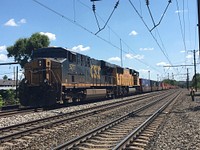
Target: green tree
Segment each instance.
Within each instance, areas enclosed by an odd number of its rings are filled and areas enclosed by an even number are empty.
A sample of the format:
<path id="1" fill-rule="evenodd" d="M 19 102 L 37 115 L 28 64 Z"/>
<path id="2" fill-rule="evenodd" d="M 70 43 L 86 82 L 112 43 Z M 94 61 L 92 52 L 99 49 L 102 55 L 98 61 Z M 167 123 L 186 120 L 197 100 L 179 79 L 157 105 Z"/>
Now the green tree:
<path id="1" fill-rule="evenodd" d="M 6 75 L 4 75 L 3 78 L 3 80 L 8 80 L 8 76 Z"/>
<path id="2" fill-rule="evenodd" d="M 2 96 L 3 101 L 4 105 L 9 105 L 18 104 L 19 103 L 17 98 L 16 100 L 16 94 L 15 90 L 9 89 L 11 90 L 6 90 L 2 91 L 0 95 Z"/>
<path id="3" fill-rule="evenodd" d="M 197 88 L 200 89 L 200 74 L 198 73 L 196 74 L 197 84 Z M 192 79 L 192 82 L 191 84 L 194 88 L 195 86 L 195 74 Z"/>
<path id="4" fill-rule="evenodd" d="M 11 46 L 7 47 L 8 55 L 8 57 L 14 57 L 15 61 L 19 63 L 21 66 L 23 68 L 25 64 L 26 63 L 31 59 L 31 55 L 33 50 L 37 50 L 39 48 L 48 47 L 50 43 L 50 42 L 49 38 L 45 35 L 41 35 L 40 33 L 33 33 L 30 38 L 21 38 L 17 40 L 13 46 Z"/>
<path id="5" fill-rule="evenodd" d="M 2 107 L 4 103 L 2 96 L 0 94 L 0 107 Z"/>
<path id="6" fill-rule="evenodd" d="M 175 80 L 166 79 L 162 81 L 165 83 L 167 83 L 171 85 L 176 85 L 174 86 L 178 85 L 177 81 Z"/>

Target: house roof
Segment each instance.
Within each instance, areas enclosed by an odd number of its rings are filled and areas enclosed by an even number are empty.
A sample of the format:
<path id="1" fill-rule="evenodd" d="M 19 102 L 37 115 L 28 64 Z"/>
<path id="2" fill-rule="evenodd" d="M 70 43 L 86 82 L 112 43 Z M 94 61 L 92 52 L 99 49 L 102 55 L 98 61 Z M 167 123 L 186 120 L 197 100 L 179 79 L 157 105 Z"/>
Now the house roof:
<path id="1" fill-rule="evenodd" d="M 0 79 L 0 86 L 15 86 L 16 82 L 15 80 L 6 80 Z"/>

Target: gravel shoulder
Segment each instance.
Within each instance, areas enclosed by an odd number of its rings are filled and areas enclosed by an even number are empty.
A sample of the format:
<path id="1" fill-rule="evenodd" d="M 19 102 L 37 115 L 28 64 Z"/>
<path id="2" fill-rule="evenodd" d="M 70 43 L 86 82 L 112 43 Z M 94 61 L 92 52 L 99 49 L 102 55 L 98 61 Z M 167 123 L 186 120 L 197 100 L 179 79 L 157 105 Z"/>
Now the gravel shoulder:
<path id="1" fill-rule="evenodd" d="M 185 90 L 184 91 L 184 96 L 175 103 L 172 110 L 166 117 L 166 119 L 160 127 L 154 138 L 151 141 L 147 149 L 150 150 L 156 150 L 160 149 L 165 150 L 195 150 L 200 149 L 200 92 L 196 93 L 195 101 L 192 101 L 191 97 L 188 95 L 189 91 Z"/>

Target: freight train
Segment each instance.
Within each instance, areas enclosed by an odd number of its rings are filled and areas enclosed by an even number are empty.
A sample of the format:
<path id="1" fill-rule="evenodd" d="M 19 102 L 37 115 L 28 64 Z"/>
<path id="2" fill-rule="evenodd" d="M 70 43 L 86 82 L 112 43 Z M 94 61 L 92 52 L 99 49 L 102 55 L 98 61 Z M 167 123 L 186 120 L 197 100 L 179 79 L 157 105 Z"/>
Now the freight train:
<path id="1" fill-rule="evenodd" d="M 135 93 L 139 91 L 141 92 L 145 92 L 164 89 L 164 86 L 160 82 L 148 81 L 143 79 L 139 79 L 139 73 L 135 70 L 127 68 L 123 68 L 117 65 L 112 64 L 102 60 L 97 60 L 81 54 L 73 52 L 65 48 L 59 47 L 49 47 L 45 48 L 41 48 L 37 50 L 33 51 L 32 57 L 31 61 L 24 65 L 24 72 L 25 78 L 20 82 L 19 89 L 19 97 L 21 105 L 28 106 L 50 106 L 54 105 L 58 103 L 63 103 L 81 101 L 92 99 L 100 99 L 109 97 L 113 97 L 112 98 Z M 148 84 L 145 82 L 149 82 Z M 151 86 L 151 88 L 147 87 Z"/>

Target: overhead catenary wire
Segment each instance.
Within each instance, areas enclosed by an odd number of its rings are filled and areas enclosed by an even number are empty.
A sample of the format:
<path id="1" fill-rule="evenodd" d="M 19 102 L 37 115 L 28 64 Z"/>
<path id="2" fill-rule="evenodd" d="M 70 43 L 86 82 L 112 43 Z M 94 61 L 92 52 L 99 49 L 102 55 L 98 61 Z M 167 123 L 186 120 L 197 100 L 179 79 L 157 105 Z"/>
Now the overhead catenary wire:
<path id="1" fill-rule="evenodd" d="M 160 35 L 158 31 L 159 30 L 157 30 L 159 38 L 160 38 L 162 46 L 164 47 L 162 48 L 157 39 L 153 34 L 151 31 L 152 31 L 148 26 L 144 19 L 143 18 L 138 11 L 134 5 L 131 0 L 129 0 L 130 3 L 133 8 L 138 16 L 139 16 L 145 26 L 150 33 L 154 40 L 158 46 L 160 50 L 161 50 L 165 57 L 168 61 L 170 65 L 173 65 L 169 58 L 166 50 L 163 43 Z M 168 9 L 169 5 L 171 2 L 171 0 L 169 0 L 168 3 L 168 4 L 164 12 L 166 13 L 167 9 Z M 164 16 L 163 14 L 162 16 L 159 23 L 157 24 L 159 25 L 161 22 Z M 158 26 L 153 26 L 156 28 Z M 167 72 L 169 69 L 168 67 Z M 153 27 L 152 29 L 154 29 Z"/>
<path id="2" fill-rule="evenodd" d="M 177 6 L 177 14 L 178 14 L 179 24 L 180 24 L 181 34 L 182 35 L 182 40 L 183 40 L 184 50 L 187 51 L 187 48 L 186 48 L 186 42 L 184 36 L 183 26 L 182 26 L 181 17 L 180 17 L 180 8 L 179 8 L 179 3 L 178 3 L 178 0 L 176 0 L 176 6 Z M 183 11 L 184 11 L 184 10 Z M 184 12 L 183 13 L 184 13 Z"/>
<path id="3" fill-rule="evenodd" d="M 68 21 L 84 30 L 100 39 L 113 47 L 119 50 L 120 50 L 120 47 L 114 44 L 102 37 L 93 32 L 87 28 L 83 26 L 75 20 L 73 20 L 69 18 L 55 10 L 54 10 L 51 8 L 43 4 L 37 0 L 32 0 L 41 6 L 47 9 L 53 13 L 59 16 L 67 21 Z M 137 60 L 143 64 L 145 64 L 145 65 L 150 67 L 155 70 L 159 72 L 159 70 L 152 66 L 144 62 L 139 59 L 135 58 Z M 160 48 L 162 49 L 159 44 L 157 40 L 155 39 Z M 124 50 L 122 50 L 123 52 L 128 54 L 129 53 Z M 155 38 L 152 33 L 151 33 L 154 38 Z M 148 26 L 147 27 L 149 30 Z M 123 40 L 122 41 L 123 43 Z"/>
<path id="4" fill-rule="evenodd" d="M 149 13 L 154 26 L 150 29 L 150 31 L 154 30 L 156 27 L 160 25 L 169 7 L 169 5 L 173 2 L 170 0 L 168 0 L 168 3 L 163 13 L 162 14 L 162 15 L 158 23 L 156 24 L 153 16 L 151 10 L 149 6 L 149 0 L 146 0 L 146 3 L 148 10 Z"/>
<path id="5" fill-rule="evenodd" d="M 114 44 L 110 42 L 104 38 L 98 35 L 97 35 L 93 32 L 80 24 L 76 21 L 74 21 L 71 19 L 62 14 L 57 11 L 56 11 L 40 2 L 36 0 L 32 0 L 41 6 L 56 14 L 57 15 L 66 20 L 77 26 L 91 34 L 102 40 L 112 46 L 120 50 L 120 47 L 119 47 Z"/>
<path id="6" fill-rule="evenodd" d="M 107 25 L 107 26 L 109 29 L 109 42 L 110 40 L 110 31 L 117 37 L 122 40 L 120 41 L 127 46 L 126 47 L 133 53 L 136 54 L 138 54 L 131 48 L 130 47 L 116 32 L 112 29 L 112 28 Z M 152 66 L 146 62 L 143 61 L 137 58 L 134 59 L 136 60 L 142 64 L 149 67 L 158 72 L 160 72 L 158 69 Z M 88 9 L 91 10 L 91 8 L 87 5 L 82 2 L 82 1 L 79 0 L 77 1 Z M 102 16 L 99 16 L 97 12 L 96 15 L 98 15 L 98 16 L 104 23 L 105 21 L 100 17 Z M 124 53 L 129 54 L 130 54 L 130 53 L 123 50 L 122 50 Z"/>
<path id="7" fill-rule="evenodd" d="M 130 3 L 133 8 L 139 17 L 142 21 L 145 26 L 149 32 L 150 34 L 151 35 L 158 46 L 159 48 L 162 52 L 165 57 L 171 65 L 172 65 L 172 64 L 169 58 L 168 59 L 168 55 L 166 54 L 161 46 L 154 35 L 152 33 L 146 22 L 145 22 L 143 18 L 138 11 L 134 5 L 131 0 L 129 0 Z"/>
<path id="8" fill-rule="evenodd" d="M 75 0 L 73 0 L 73 6 L 74 18 L 74 23 L 76 20 L 76 9 Z"/>
<path id="9" fill-rule="evenodd" d="M 191 32 L 190 27 L 191 29 L 190 20 L 190 16 L 189 11 L 190 13 L 188 0 L 187 1 L 187 6 L 188 14 L 187 18 L 188 22 L 188 28 L 189 36 L 190 46 L 191 48 Z"/>
<path id="10" fill-rule="evenodd" d="M 118 0 L 115 5 L 112 11 L 107 20 L 102 28 L 100 28 L 99 22 L 97 17 L 96 14 L 94 2 L 93 3 L 93 10 L 97 24 L 99 29 L 95 34 L 97 34 L 103 30 L 103 28 L 104 30 L 112 16 L 119 4 L 120 0 Z"/>
<path id="11" fill-rule="evenodd" d="M 96 8 L 94 0 L 93 2 L 92 9 L 95 17 L 98 28 L 100 31 L 100 26 L 96 13 Z"/>

